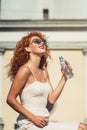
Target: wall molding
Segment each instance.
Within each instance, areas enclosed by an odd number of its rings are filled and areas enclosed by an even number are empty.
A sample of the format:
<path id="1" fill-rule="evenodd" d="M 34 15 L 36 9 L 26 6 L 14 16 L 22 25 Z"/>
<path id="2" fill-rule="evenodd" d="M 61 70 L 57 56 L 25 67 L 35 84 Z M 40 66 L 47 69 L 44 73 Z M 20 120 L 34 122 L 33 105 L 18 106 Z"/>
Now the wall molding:
<path id="1" fill-rule="evenodd" d="M 54 50 L 58 49 L 62 49 L 65 50 L 63 49 L 71 50 L 75 49 L 74 50 L 76 49 L 77 50 L 83 50 L 84 55 L 85 53 L 85 52 L 87 49 L 87 41 L 57 41 L 59 42 L 55 41 L 50 41 L 52 42 L 48 42 L 48 44 L 49 48 Z M 4 52 L 6 50 L 13 50 L 15 48 L 17 41 L 8 41 L 10 42 L 6 41 L 2 41 L 2 43 L 0 40 L 0 51 Z"/>
<path id="2" fill-rule="evenodd" d="M 9 32 L 13 31 L 11 32 L 20 31 L 30 31 L 34 30 L 43 31 L 50 31 L 48 32 L 53 31 L 53 32 L 56 31 L 87 31 L 87 19 L 50 19 L 48 20 L 0 20 L 0 32 Z M 48 41 L 48 44 L 51 49 L 82 49 L 87 48 L 87 41 Z M 15 45 L 16 45 L 17 41 L 0 41 L 0 48 L 3 49 L 14 49 Z"/>
<path id="3" fill-rule="evenodd" d="M 27 30 L 25 31 L 30 30 L 39 30 L 54 31 L 71 31 L 69 30 L 74 31 L 79 31 L 77 30 L 83 31 L 87 31 L 87 19 L 50 19 L 48 20 L 0 20 L 0 31 L 22 31 Z"/>

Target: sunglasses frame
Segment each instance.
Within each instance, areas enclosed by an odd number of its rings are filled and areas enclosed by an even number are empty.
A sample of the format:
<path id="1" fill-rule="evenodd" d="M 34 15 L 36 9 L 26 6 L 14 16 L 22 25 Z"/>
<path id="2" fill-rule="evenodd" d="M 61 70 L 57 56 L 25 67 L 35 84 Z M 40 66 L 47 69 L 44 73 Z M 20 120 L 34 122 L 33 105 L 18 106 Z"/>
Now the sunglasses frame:
<path id="1" fill-rule="evenodd" d="M 36 44 L 41 44 L 42 41 L 44 45 L 47 44 L 47 40 L 46 39 L 42 39 L 42 40 L 38 38 L 35 39 L 31 42 L 34 42 Z"/>

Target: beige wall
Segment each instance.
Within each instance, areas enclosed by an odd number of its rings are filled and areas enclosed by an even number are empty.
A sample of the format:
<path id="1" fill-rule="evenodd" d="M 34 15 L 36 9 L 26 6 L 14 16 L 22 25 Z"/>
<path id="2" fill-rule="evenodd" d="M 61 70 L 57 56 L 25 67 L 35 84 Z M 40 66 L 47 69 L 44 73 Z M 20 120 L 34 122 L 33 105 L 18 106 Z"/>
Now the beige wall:
<path id="1" fill-rule="evenodd" d="M 73 68 L 74 74 L 75 76 L 67 82 L 62 94 L 56 104 L 55 107 L 54 111 L 52 113 L 52 119 L 59 120 L 68 121 L 79 120 L 79 121 L 84 119 L 85 115 L 85 66 L 85 57 L 82 52 L 83 51 L 78 51 L 72 50 L 68 51 L 61 51 L 55 50 L 57 51 L 51 51 L 51 56 L 52 54 L 53 61 L 50 61 L 49 68 L 50 77 L 53 85 L 55 87 L 60 78 L 61 73 L 60 72 L 60 67 L 59 63 L 58 58 L 60 55 L 64 56 L 71 64 Z"/>
<path id="2" fill-rule="evenodd" d="M 2 101 L 3 105 L 2 113 L 5 126 L 4 125 L 4 130 L 15 130 L 13 129 L 14 127 L 15 119 L 17 115 L 17 113 L 6 104 L 6 100 L 8 92 L 10 88 L 11 83 L 9 78 L 6 77 L 7 75 L 6 76 L 7 72 L 7 67 L 6 66 L 9 62 L 12 55 L 12 51 L 7 51 L 4 53 L 3 62 L 3 93 L 2 91 L 3 95 L 2 93 L 3 103 Z"/>
<path id="3" fill-rule="evenodd" d="M 60 50 L 62 51 L 56 50 L 52 50 L 51 52 L 52 60 L 49 60 L 48 69 L 50 77 L 52 83 L 54 88 L 55 88 L 61 76 L 60 67 L 58 57 L 61 55 L 65 57 L 71 64 L 73 66 L 73 70 L 75 75 L 74 78 L 71 79 L 67 82 L 62 94 L 61 95 L 58 101 L 57 101 L 53 110 L 51 113 L 51 118 L 52 120 L 65 121 L 83 121 L 85 117 L 85 66 L 85 57 L 82 52 L 83 51 L 73 50 Z M 7 51 L 4 53 L 3 60 L 3 87 L 2 102 L 3 107 L 2 111 L 3 115 L 3 119 L 5 124 L 4 130 L 13 130 L 13 126 L 15 122 L 16 118 L 18 114 L 6 104 L 6 99 L 8 92 L 10 88 L 11 83 L 9 79 L 7 77 L 6 79 L 7 67 L 4 66 L 9 62 L 12 55 L 12 51 Z"/>

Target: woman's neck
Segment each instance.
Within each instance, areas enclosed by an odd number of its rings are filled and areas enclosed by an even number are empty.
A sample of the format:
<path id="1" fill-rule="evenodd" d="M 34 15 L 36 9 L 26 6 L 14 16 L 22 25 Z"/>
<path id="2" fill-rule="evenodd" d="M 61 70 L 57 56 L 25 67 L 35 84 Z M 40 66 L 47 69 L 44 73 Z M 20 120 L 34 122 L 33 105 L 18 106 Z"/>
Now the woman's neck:
<path id="1" fill-rule="evenodd" d="M 40 57 L 36 55 L 32 55 L 30 58 L 29 62 L 30 66 L 34 67 L 32 68 L 37 68 L 38 70 L 40 63 L 41 57 Z"/>

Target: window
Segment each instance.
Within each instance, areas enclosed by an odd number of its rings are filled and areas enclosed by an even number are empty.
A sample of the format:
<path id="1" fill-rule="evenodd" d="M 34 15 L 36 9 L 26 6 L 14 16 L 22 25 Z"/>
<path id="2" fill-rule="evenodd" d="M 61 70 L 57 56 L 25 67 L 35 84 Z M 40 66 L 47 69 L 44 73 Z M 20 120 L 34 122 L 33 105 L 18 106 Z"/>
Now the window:
<path id="1" fill-rule="evenodd" d="M 48 19 L 49 15 L 49 10 L 47 9 L 43 9 L 43 17 L 44 19 Z"/>

